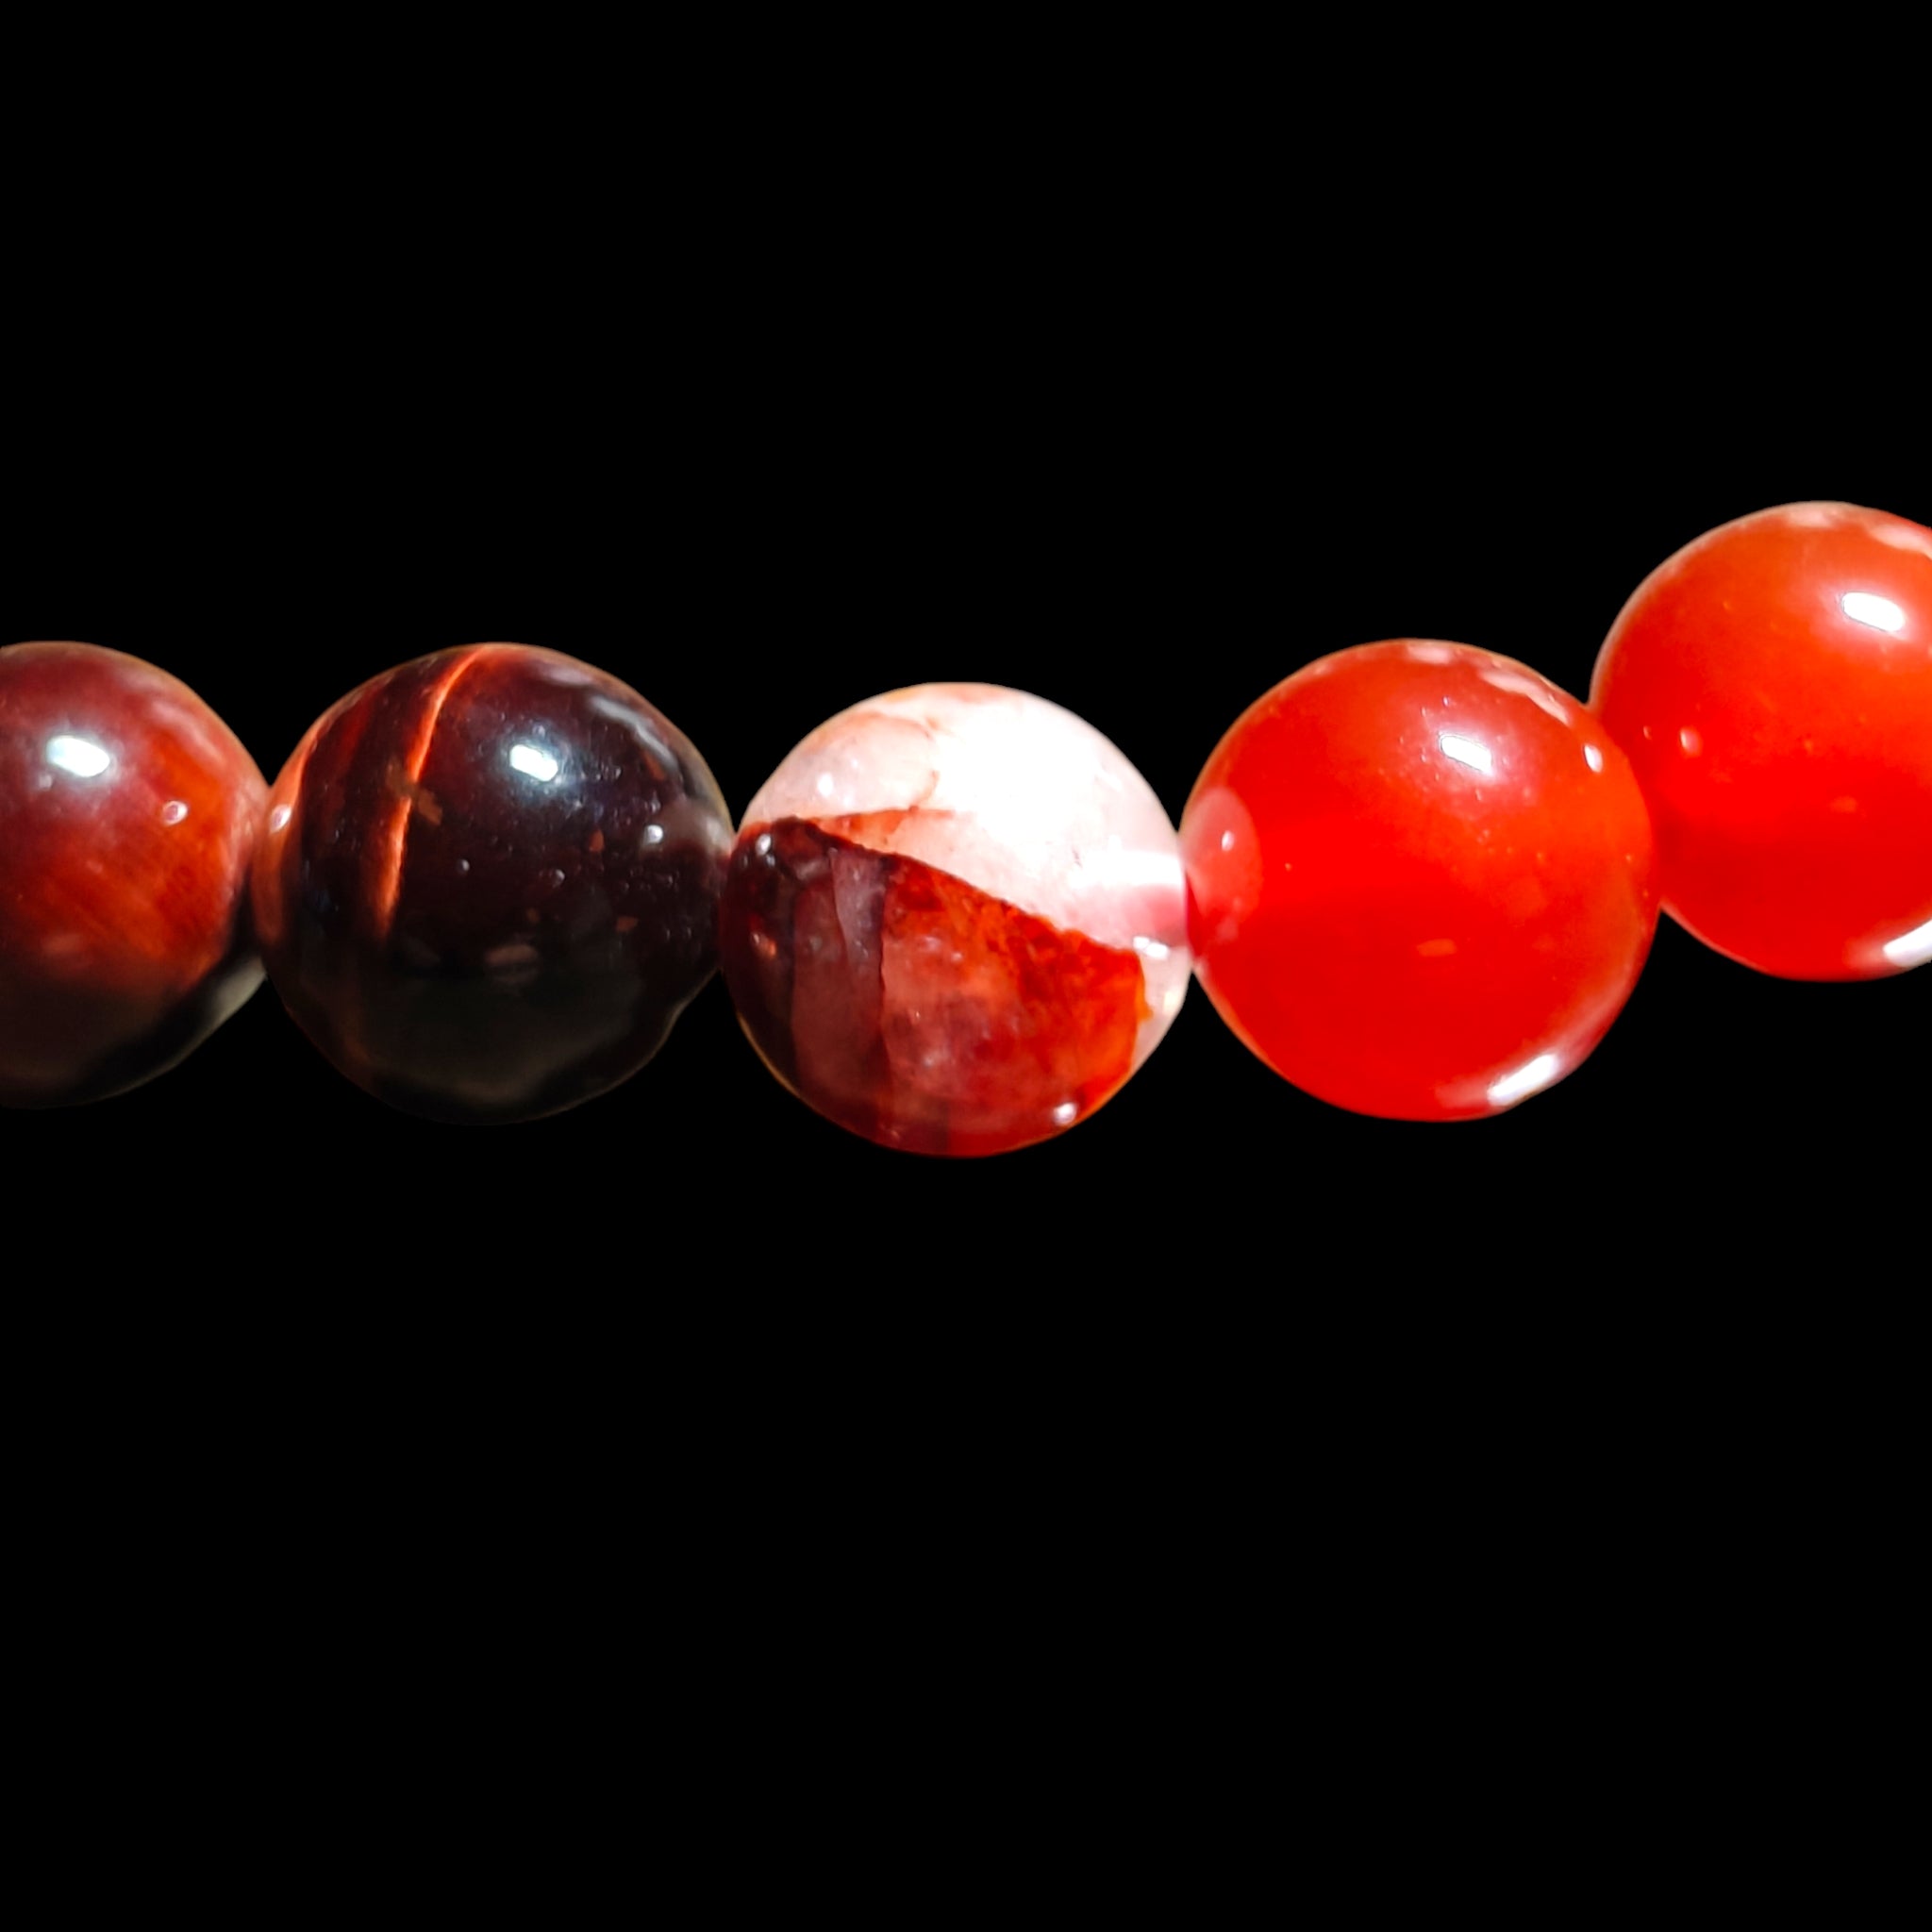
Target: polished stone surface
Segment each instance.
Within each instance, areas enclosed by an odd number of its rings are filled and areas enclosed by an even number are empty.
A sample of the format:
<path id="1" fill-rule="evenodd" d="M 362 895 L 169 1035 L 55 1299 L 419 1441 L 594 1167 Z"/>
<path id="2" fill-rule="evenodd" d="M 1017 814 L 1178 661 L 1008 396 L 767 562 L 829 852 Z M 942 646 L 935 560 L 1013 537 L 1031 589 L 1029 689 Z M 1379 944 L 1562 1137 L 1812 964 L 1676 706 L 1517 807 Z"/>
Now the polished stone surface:
<path id="1" fill-rule="evenodd" d="M 1848 505 L 1811 502 L 1761 510 L 1703 535 L 1659 566 L 1632 595 L 1605 640 L 1592 680 L 1591 706 L 1630 758 L 1656 824 L 1662 901 L 1674 917 L 1717 951 L 1767 973 L 1802 979 L 1862 979 L 1896 974 L 1932 958 L 1932 531 L 1898 517 Z"/>
<path id="2" fill-rule="evenodd" d="M 1520 663 L 1460 644 L 1397 640 L 1320 658 L 1265 694 L 1230 728 L 1202 771 L 1182 819 L 1198 977 L 1223 1018 L 1263 1061 L 1307 1092 L 1361 1113 L 1420 1120 L 1471 1119 L 1502 1111 L 1570 1074 L 1600 1041 L 1638 981 L 1656 926 L 1652 834 L 1628 762 L 1582 706 Z"/>
<path id="3" fill-rule="evenodd" d="M 1046 700 L 1000 687 L 944 683 L 888 693 L 842 712 L 804 740 L 750 802 L 735 852 L 721 921 L 722 963 L 746 1032 L 779 1079 L 825 1117 L 885 1146 L 949 1156 L 993 1154 L 1055 1136 L 1086 1117 L 1116 1091 L 1161 1038 L 1184 998 L 1190 972 L 1183 880 L 1174 833 L 1155 793 L 1118 750 L 1091 726 Z"/>
<path id="4" fill-rule="evenodd" d="M 647 1063 L 715 966 L 715 912 L 732 830 L 722 794 L 691 742 L 631 688 L 574 658 L 517 644 L 487 644 L 437 653 L 375 677 L 334 707 L 310 729 L 275 783 L 253 879 L 256 918 L 270 975 L 291 1014 L 336 1066 L 368 1091 L 408 1110 L 458 1122 L 507 1122 L 554 1113 L 606 1091 Z"/>
<path id="5" fill-rule="evenodd" d="M 0 649 L 0 1106 L 48 1107 L 97 1099 L 137 1085 L 179 1061 L 242 1003 L 261 980 L 245 919 L 247 869 L 266 794 L 260 771 L 231 731 L 201 698 L 167 673 L 130 656 L 78 642 L 35 642 Z"/>

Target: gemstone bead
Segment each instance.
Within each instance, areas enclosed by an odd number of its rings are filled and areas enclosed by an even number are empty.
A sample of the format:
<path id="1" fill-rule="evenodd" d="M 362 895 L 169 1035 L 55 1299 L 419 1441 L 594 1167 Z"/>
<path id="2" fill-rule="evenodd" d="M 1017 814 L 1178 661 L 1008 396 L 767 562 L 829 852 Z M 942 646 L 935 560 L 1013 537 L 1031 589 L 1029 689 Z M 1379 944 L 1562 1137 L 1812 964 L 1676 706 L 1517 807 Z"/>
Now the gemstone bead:
<path id="1" fill-rule="evenodd" d="M 1238 1036 L 1273 1070 L 1318 1097 L 1363 1113 L 1424 1121 L 1477 1117 L 1504 1110 L 1571 1073 L 1600 1041 L 1638 981 L 1656 926 L 1651 830 L 1628 762 L 1585 708 L 1520 663 L 1460 644 L 1402 640 L 1350 649 L 1310 664 L 1261 697 L 1224 736 L 1203 770 L 1183 815 L 1181 837 L 1191 889 L 1191 929 L 1203 988 Z"/>
<path id="2" fill-rule="evenodd" d="M 1184 998 L 1189 977 L 1184 884 L 1174 832 L 1152 789 L 1112 744 L 1084 721 L 1034 695 L 982 684 L 935 684 L 893 692 L 844 710 L 803 741 L 750 802 L 731 863 L 720 925 L 722 965 L 746 1032 L 778 1079 L 829 1120 L 883 1145 L 932 1154 L 983 1156 L 1042 1141 L 1083 1120 L 1115 1092 L 1160 1040 Z"/>
<path id="3" fill-rule="evenodd" d="M 508 1122 L 553 1113 L 608 1090 L 647 1063 L 715 966 L 715 915 L 732 828 L 721 792 L 691 742 L 639 694 L 610 675 L 556 652 L 497 643 L 437 653 L 375 677 L 341 701 L 312 726 L 276 781 L 254 874 L 254 907 L 269 974 L 291 1013 L 338 1068 L 370 1091 L 408 1110 L 458 1122 Z"/>
<path id="4" fill-rule="evenodd" d="M 1839 503 L 1805 503 L 1758 511 L 1705 534 L 1659 566 L 1628 600 L 1604 642 L 1592 678 L 1591 706 L 1630 757 L 1655 822 L 1663 905 L 1678 921 L 1714 949 L 1766 973 L 1804 979 L 1860 979 L 1896 974 L 1932 958 L 1932 531 L 1895 516 Z"/>
<path id="5" fill-rule="evenodd" d="M 219 717 L 188 686 L 142 659 L 80 642 L 33 642 L 0 650 L 0 1105 L 39 1108 L 97 1099 L 139 1084 L 181 1060 L 252 994 L 262 976 L 245 922 L 247 869 L 266 789 L 255 761 Z"/>

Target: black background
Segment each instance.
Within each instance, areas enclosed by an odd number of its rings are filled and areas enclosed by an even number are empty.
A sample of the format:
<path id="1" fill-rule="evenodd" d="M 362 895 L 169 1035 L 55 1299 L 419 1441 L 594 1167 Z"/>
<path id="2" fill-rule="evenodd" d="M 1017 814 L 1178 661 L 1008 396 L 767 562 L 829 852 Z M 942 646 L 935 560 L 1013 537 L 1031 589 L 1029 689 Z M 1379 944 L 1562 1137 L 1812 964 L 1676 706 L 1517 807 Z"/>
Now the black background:
<path id="1" fill-rule="evenodd" d="M 1025 107 L 920 127 L 920 101 L 763 125 L 741 103 L 694 135 L 599 120 L 539 155 L 508 132 L 449 153 L 333 137 L 258 179 L 185 127 L 163 174 L 92 184 L 86 223 L 50 219 L 22 243 L 2 635 L 88 639 L 163 664 L 225 713 L 271 778 L 314 715 L 364 678 L 420 653 L 490 638 L 566 650 L 627 679 L 695 740 L 736 811 L 808 728 L 874 691 L 931 678 L 1031 689 L 1086 716 L 1137 761 L 1176 819 L 1202 760 L 1245 705 L 1305 661 L 1353 643 L 1407 634 L 1465 641 L 1520 658 L 1581 695 L 1605 629 L 1646 571 L 1712 524 L 1783 500 L 1845 498 L 1932 523 L 1923 358 L 1896 305 L 1848 269 L 1831 209 L 1790 205 L 1775 245 L 1826 292 L 1823 325 L 1690 188 L 1581 188 L 1552 225 L 1523 147 L 1457 148 L 1453 170 L 1320 152 L 1262 111 L 1176 118 L 1095 96 L 1073 118 Z M 9 1193 L 108 1245 L 101 1290 L 219 1347 L 367 1352 L 545 1340 L 563 1374 L 646 1375 L 667 1349 L 723 1376 L 745 1349 L 781 1382 L 794 1353 L 908 1391 L 958 1360 L 1141 1379 L 1172 1348 L 1205 1377 L 1262 1378 L 1336 1350 L 1365 1376 L 1393 1337 L 1413 1378 L 1520 1352 L 1657 1351 L 1693 1306 L 1701 1360 L 1729 1345 L 1734 1310 L 1804 1280 L 1889 1282 L 1914 1233 L 1932 979 L 1828 988 L 1767 980 L 1707 954 L 1666 922 L 1641 986 L 1600 1051 L 1561 1086 L 1495 1121 L 1438 1127 L 1357 1119 L 1299 1094 L 1245 1055 L 1196 991 L 1157 1054 L 1109 1107 L 1059 1141 L 987 1162 L 895 1158 L 820 1122 L 762 1071 L 714 980 L 639 1079 L 574 1113 L 516 1129 L 457 1131 L 388 1112 L 325 1066 L 264 992 L 186 1065 L 138 1092 L 76 1112 L 0 1116 Z"/>
<path id="2" fill-rule="evenodd" d="M 1008 1840 L 1008 1792 L 1038 1762 L 1055 1833 L 1093 1747 L 1145 1788 L 1155 1829 L 1082 1864 L 1142 1874 L 1188 1786 L 1214 1806 L 1217 1848 L 1188 1882 L 1308 1818 L 1296 1781 L 1375 1834 L 1350 1880 L 1386 1874 L 1493 1743 L 1574 1816 L 1571 1765 L 1636 1761 L 1592 1877 L 1655 1840 L 1676 1763 L 1700 1846 L 1738 1742 L 1805 1793 L 1867 1749 L 1795 1745 L 1807 1715 L 1897 1707 L 1888 1627 L 1923 1460 L 1924 1120 L 1932 971 L 1864 987 L 1785 985 L 1716 959 L 1666 924 L 1627 1012 L 1574 1076 L 1496 1121 L 1439 1127 L 1356 1119 L 1300 1095 L 1246 1056 L 1198 995 L 1121 1096 L 1058 1142 L 980 1163 L 894 1158 L 816 1120 L 763 1073 L 714 981 L 639 1079 L 569 1116 L 467 1132 L 391 1114 L 326 1067 L 264 992 L 180 1070 L 94 1108 L 0 1116 L 0 1365 L 9 1377 L 12 1605 L 39 1617 L 20 1674 L 58 1692 L 55 1739 L 101 1765 L 91 1693 L 179 1790 L 185 1741 L 209 1738 L 279 1806 L 275 1766 L 338 1740 L 360 1797 L 392 1760 L 411 1789 L 449 1739 L 491 1767 L 526 1716 L 565 1735 L 506 1766 L 508 1790 L 624 1760 L 579 1809 L 629 1846 L 647 1773 L 734 1833 L 724 1873 L 857 1741 L 922 1807 L 924 1765 L 986 1745 L 1000 1775 L 967 1829 Z M 1255 696 L 1321 653 L 1412 633 L 1514 655 L 1578 694 L 1617 608 L 1651 567 L 1714 523 L 1780 501 L 1840 497 L 1932 523 L 1918 154 L 1876 31 L 1812 22 L 1780 87 L 1731 34 L 1711 75 L 1638 23 L 1480 26 L 1461 14 L 1329 49 L 1156 15 L 1047 32 L 946 15 L 926 47 L 876 27 L 723 15 L 705 53 L 438 23 L 426 46 L 343 19 L 103 30 L 65 61 L 8 60 L 0 640 L 76 637 L 153 658 L 201 691 L 273 774 L 316 713 L 369 675 L 438 647 L 508 638 L 574 652 L 635 684 L 703 748 L 734 811 L 813 724 L 871 692 L 931 677 L 1005 681 L 1062 702 L 1114 739 L 1176 813 L 1212 744 Z M 1524 1792 L 1499 1790 L 1472 1855 L 1516 1873 Z"/>

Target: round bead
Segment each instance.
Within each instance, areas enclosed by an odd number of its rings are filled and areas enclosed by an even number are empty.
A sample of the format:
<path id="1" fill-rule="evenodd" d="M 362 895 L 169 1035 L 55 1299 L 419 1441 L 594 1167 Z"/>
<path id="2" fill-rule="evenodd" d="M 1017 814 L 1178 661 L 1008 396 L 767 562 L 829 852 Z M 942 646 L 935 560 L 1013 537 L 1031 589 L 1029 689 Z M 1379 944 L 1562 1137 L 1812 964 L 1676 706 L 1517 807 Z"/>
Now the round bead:
<path id="1" fill-rule="evenodd" d="M 266 791 L 255 761 L 218 716 L 188 687 L 145 661 L 80 642 L 35 642 L 0 650 L 0 1105 L 43 1107 L 97 1099 L 136 1085 L 179 1061 L 244 1001 L 261 979 L 243 915 L 248 864 Z"/>
<path id="2" fill-rule="evenodd" d="M 1652 810 L 1664 907 L 1705 943 L 1759 971 L 1800 979 L 1860 979 L 1901 972 L 1932 957 L 1932 531 L 1899 518 L 1846 505 L 1812 502 L 1758 511 L 1704 535 L 1658 567 L 1635 592 L 1611 627 L 1596 663 L 1591 703 L 1629 756 Z"/>
<path id="3" fill-rule="evenodd" d="M 721 962 L 746 1032 L 779 1080 L 824 1116 L 882 1145 L 931 1154 L 985 1156 L 1045 1140 L 1085 1118 L 1114 1093 L 1162 1037 L 1184 998 L 1189 976 L 1184 884 L 1174 832 L 1151 787 L 1107 739 L 1078 718 L 1037 696 L 982 684 L 934 684 L 893 692 L 849 708 L 817 729 L 790 755 L 750 803 L 733 857 L 721 921 Z"/>
<path id="4" fill-rule="evenodd" d="M 255 870 L 253 903 L 268 972 L 291 1014 L 332 1062 L 364 1089 L 407 1110 L 458 1122 L 508 1122 L 553 1113 L 608 1090 L 649 1061 L 715 965 L 715 913 L 732 828 L 719 788 L 690 741 L 635 691 L 609 675 L 554 651 L 490 643 L 430 655 L 367 682 L 312 725 L 275 785 Z"/>
<path id="5" fill-rule="evenodd" d="M 1312 663 L 1264 695 L 1228 731 L 1204 768 L 1182 818 L 1181 841 L 1191 891 L 1191 929 L 1203 988 L 1237 1035 L 1272 1069 L 1318 1097 L 1363 1113 L 1424 1121 L 1479 1117 L 1505 1109 L 1574 1071 L 1604 1035 L 1638 980 L 1655 930 L 1651 832 L 1628 763 L 1583 707 L 1520 663 L 1462 645 L 1404 640 L 1351 649 Z"/>

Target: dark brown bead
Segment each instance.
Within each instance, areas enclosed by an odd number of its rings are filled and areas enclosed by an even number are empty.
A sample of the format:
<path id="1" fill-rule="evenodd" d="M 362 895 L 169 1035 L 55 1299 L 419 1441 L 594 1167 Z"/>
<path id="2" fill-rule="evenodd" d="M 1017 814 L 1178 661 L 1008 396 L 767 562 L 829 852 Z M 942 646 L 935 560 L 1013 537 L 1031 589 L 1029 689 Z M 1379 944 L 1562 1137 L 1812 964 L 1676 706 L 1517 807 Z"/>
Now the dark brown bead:
<path id="1" fill-rule="evenodd" d="M 183 683 L 141 659 L 81 642 L 34 642 L 0 650 L 0 1106 L 50 1107 L 94 1100 L 133 1087 L 178 1062 L 244 1002 L 262 977 L 244 918 L 249 862 L 267 791 L 255 761 L 219 717 Z"/>
<path id="2" fill-rule="evenodd" d="M 622 682 L 559 653 L 492 643 L 434 654 L 370 680 L 314 724 L 275 784 L 255 873 L 254 904 L 269 974 L 291 1014 L 338 1068 L 372 1093 L 408 1110 L 456 1122 L 507 1122 L 558 1112 L 619 1084 L 650 1059 L 715 965 L 715 910 L 733 832 L 722 794 L 693 745 L 655 708 Z"/>

